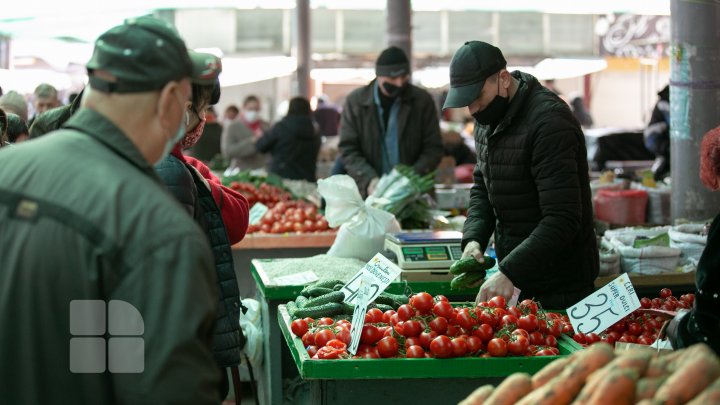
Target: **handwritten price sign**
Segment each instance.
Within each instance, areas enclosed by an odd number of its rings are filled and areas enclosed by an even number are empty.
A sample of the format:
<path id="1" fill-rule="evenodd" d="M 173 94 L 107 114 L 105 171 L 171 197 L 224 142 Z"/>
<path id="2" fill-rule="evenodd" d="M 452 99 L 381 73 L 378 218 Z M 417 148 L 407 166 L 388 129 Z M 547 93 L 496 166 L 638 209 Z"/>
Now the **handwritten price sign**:
<path id="1" fill-rule="evenodd" d="M 357 297 L 360 289 L 361 279 L 363 278 L 368 288 L 367 299 L 368 303 L 373 302 L 401 272 L 401 269 L 378 252 L 342 289 L 345 295 L 345 302 L 349 304 L 356 304 Z"/>
<path id="2" fill-rule="evenodd" d="M 601 332 L 631 313 L 640 307 L 640 303 L 631 281 L 627 275 L 623 274 L 567 310 L 568 317 L 575 331 L 584 334 Z"/>

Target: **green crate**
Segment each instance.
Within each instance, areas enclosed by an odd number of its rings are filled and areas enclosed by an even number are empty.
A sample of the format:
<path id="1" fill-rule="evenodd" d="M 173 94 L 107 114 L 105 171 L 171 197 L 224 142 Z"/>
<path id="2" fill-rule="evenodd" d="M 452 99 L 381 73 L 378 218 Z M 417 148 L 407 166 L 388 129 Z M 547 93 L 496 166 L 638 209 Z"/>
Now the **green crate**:
<path id="1" fill-rule="evenodd" d="M 558 339 L 558 346 L 561 356 L 489 358 L 470 357 L 443 359 L 408 359 L 404 358 L 380 359 L 311 360 L 306 351 L 300 338 L 293 335 L 289 328 L 290 318 L 284 305 L 278 307 L 278 322 L 301 377 L 305 379 L 319 379 L 342 380 L 361 379 L 450 378 L 505 377 L 515 372 L 524 372 L 533 374 L 549 363 L 559 358 L 570 354 L 577 350 L 565 339 Z"/>

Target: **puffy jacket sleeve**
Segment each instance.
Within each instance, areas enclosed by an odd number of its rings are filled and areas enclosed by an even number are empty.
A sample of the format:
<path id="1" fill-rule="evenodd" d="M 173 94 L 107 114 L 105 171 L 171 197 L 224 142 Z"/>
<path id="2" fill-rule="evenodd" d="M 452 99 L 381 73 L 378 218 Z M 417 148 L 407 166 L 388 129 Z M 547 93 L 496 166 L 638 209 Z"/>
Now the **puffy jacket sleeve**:
<path id="1" fill-rule="evenodd" d="M 191 175 L 181 161 L 172 155 L 168 155 L 154 167 L 156 173 L 165 185 L 166 188 L 194 219 L 197 194 L 195 185 Z"/>
<path id="2" fill-rule="evenodd" d="M 531 172 L 537 190 L 542 218 L 529 236 L 506 256 L 499 266 L 501 271 L 517 286 L 522 289 L 522 281 L 537 269 L 536 263 L 549 263 L 575 238 L 581 227 L 582 215 L 581 189 L 577 161 L 577 153 L 581 146 L 579 137 L 582 136 L 569 119 L 558 114 L 550 114 L 551 119 L 547 119 L 538 125 L 532 141 Z"/>
<path id="3" fill-rule="evenodd" d="M 421 154 L 413 165 L 414 170 L 420 174 L 426 174 L 436 169 L 444 153 L 440 131 L 438 115 L 435 104 L 431 97 L 428 93 L 422 92 L 422 100 L 421 104 L 422 108 L 418 112 L 412 111 L 412 117 L 423 120 L 423 129 L 421 141 L 423 145 Z"/>
<path id="4" fill-rule="evenodd" d="M 474 185 L 471 190 L 467 218 L 463 229 L 462 250 L 471 240 L 480 243 L 482 251 L 486 250 L 489 244 L 489 240 L 495 229 L 496 219 L 492 206 L 489 200 L 487 188 L 479 164 L 476 164 L 473 174 L 474 180 Z"/>
<path id="5" fill-rule="evenodd" d="M 339 134 L 340 138 L 339 143 L 339 147 L 342 157 L 342 161 L 349 175 L 355 179 L 363 196 L 372 178 L 379 177 L 378 173 L 367 161 L 362 151 L 362 139 L 365 134 L 361 133 L 362 123 L 363 118 L 360 113 L 361 110 L 359 93 L 354 93 L 349 96 L 342 113 Z"/>
<path id="6" fill-rule="evenodd" d="M 216 315 L 217 289 L 213 260 L 208 243 L 199 230 L 192 234 L 169 231 L 162 240 L 148 241 L 147 253 L 138 261 L 130 263 L 109 298 L 131 303 L 141 315 L 144 329 L 141 338 L 144 346 L 145 358 L 143 373 L 110 373 L 118 403 L 137 404 L 169 404 L 173 403 L 216 404 L 220 402 L 218 386 L 220 379 L 219 369 L 211 351 L 211 342 Z"/>
<path id="7" fill-rule="evenodd" d="M 221 212 L 223 221 L 228 234 L 228 239 L 232 245 L 242 240 L 246 234 L 249 220 L 249 209 L 247 199 L 241 194 L 227 187 L 223 186 L 221 182 L 210 170 L 205 164 L 198 160 L 185 155 L 186 162 L 197 169 L 200 174 L 207 180 L 212 192 L 213 197 Z"/>
<path id="8" fill-rule="evenodd" d="M 256 141 L 255 146 L 256 150 L 262 153 L 266 153 L 271 152 L 275 145 L 278 141 L 278 136 L 280 131 L 279 124 L 277 124 L 267 131 Z"/>

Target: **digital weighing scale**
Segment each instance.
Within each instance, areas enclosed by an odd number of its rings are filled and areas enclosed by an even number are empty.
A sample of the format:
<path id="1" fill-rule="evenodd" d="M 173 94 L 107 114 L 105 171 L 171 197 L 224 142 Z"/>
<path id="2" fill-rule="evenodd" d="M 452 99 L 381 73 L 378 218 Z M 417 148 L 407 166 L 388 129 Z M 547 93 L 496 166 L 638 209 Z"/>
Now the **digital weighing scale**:
<path id="1" fill-rule="evenodd" d="M 461 258 L 462 252 L 461 247 L 462 233 L 455 231 L 438 231 L 436 232 L 416 232 L 387 234 L 384 246 L 386 250 L 395 254 L 398 265 L 402 270 L 429 270 L 438 269 L 447 271 L 452 264 Z"/>

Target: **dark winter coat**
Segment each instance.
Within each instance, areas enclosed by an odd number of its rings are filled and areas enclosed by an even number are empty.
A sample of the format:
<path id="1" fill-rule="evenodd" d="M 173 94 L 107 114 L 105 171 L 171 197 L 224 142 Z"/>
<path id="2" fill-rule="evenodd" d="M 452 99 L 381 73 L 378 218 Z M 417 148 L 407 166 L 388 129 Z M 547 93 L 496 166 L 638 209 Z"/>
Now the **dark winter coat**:
<path id="1" fill-rule="evenodd" d="M 478 161 L 474 174 L 475 184 L 472 190 L 467 221 L 464 228 L 463 247 L 471 240 L 478 241 L 483 249 L 487 248 L 490 236 L 495 232 L 496 248 L 500 269 L 526 297 L 542 298 L 560 295 L 580 300 L 581 295 L 592 291 L 594 278 L 598 275 L 599 260 L 593 221 L 587 159 L 583 133 L 565 102 L 541 85 L 533 76 L 517 71 L 511 74 L 520 84 L 505 116 L 494 130 L 490 126 L 476 125 L 475 133 Z"/>
<path id="2" fill-rule="evenodd" d="M 307 115 L 288 115 L 276 124 L 256 142 L 256 149 L 262 153 L 270 153 L 269 171 L 287 179 L 304 180 L 311 182 L 316 181 L 316 167 L 318 154 L 321 146 L 321 140 L 311 116 Z"/>

